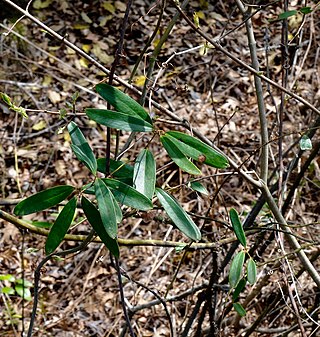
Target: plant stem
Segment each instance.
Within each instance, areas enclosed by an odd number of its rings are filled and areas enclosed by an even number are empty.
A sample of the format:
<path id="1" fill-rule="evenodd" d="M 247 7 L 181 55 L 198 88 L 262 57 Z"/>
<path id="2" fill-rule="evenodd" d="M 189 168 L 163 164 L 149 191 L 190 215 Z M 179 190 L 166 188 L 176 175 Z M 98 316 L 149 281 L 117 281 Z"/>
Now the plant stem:
<path id="1" fill-rule="evenodd" d="M 280 211 L 278 207 L 267 186 L 263 184 L 263 192 L 267 202 L 275 218 L 279 224 L 287 233 L 285 233 L 286 238 L 293 249 L 297 251 L 297 254 L 302 264 L 316 284 L 320 289 L 320 276 L 319 274 L 312 264 L 300 245 L 298 241 L 292 234 L 290 227 L 288 227 L 285 219 Z"/>
<path id="2" fill-rule="evenodd" d="M 150 62 L 147 73 L 146 78 L 142 92 L 142 94 L 140 100 L 140 104 L 143 105 L 145 101 L 148 90 L 148 85 L 152 76 L 153 71 L 154 69 L 155 63 L 163 45 L 167 39 L 175 24 L 180 16 L 180 15 L 179 11 L 177 11 L 172 19 L 169 23 L 165 31 L 161 37 L 154 50 L 150 58 Z M 189 1 L 190 0 L 184 0 L 181 6 L 182 9 L 186 7 Z"/>
<path id="3" fill-rule="evenodd" d="M 34 293 L 33 297 L 34 299 L 32 312 L 28 331 L 27 337 L 32 337 L 33 326 L 35 321 L 36 315 L 39 296 L 39 286 L 41 274 L 41 270 L 44 266 L 52 257 L 57 256 L 65 256 L 82 250 L 90 243 L 92 238 L 93 238 L 95 232 L 92 230 L 83 242 L 82 242 L 77 246 L 67 250 L 59 252 L 54 252 L 45 257 L 38 265 L 34 273 Z"/>
<path id="4" fill-rule="evenodd" d="M 268 156 L 269 142 L 268 129 L 268 125 L 266 116 L 266 112 L 263 93 L 262 82 L 261 78 L 254 74 L 254 80 L 258 107 L 260 124 L 261 148 L 261 154 L 260 175 L 262 180 L 266 183 L 268 178 Z M 251 17 L 250 19 L 246 20 L 245 23 L 247 34 L 248 42 L 252 63 L 252 67 L 259 73 L 259 63 L 257 55 L 256 43 L 252 25 Z M 247 16 L 250 16 L 251 7 L 249 7 L 247 11 L 240 0 L 236 0 L 237 5 L 244 17 L 245 20 Z"/>

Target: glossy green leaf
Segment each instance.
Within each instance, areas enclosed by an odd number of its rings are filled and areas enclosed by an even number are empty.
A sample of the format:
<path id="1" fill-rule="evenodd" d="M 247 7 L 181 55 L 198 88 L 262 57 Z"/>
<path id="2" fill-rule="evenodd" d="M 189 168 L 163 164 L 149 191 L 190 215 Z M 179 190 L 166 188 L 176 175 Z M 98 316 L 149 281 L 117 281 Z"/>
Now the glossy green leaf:
<path id="1" fill-rule="evenodd" d="M 108 102 L 118 111 L 128 115 L 139 117 L 144 120 L 152 123 L 151 119 L 149 115 L 143 107 L 129 96 L 118 89 L 105 83 L 101 83 L 96 85 L 95 89 L 100 95 L 103 98 Z"/>
<path id="2" fill-rule="evenodd" d="M 111 193 L 112 199 L 114 206 L 116 218 L 116 222 L 119 224 L 122 221 L 123 217 L 122 211 L 113 193 Z"/>
<path id="3" fill-rule="evenodd" d="M 97 178 L 94 185 L 95 189 L 95 193 L 103 225 L 106 231 L 111 238 L 115 239 L 117 235 L 117 217 L 114 203 L 112 194 L 108 187 L 104 183 L 101 179 Z"/>
<path id="4" fill-rule="evenodd" d="M 233 208 L 231 208 L 229 213 L 232 226 L 237 238 L 241 244 L 245 247 L 246 247 L 246 237 L 240 220 L 237 211 Z"/>
<path id="5" fill-rule="evenodd" d="M 92 150 L 80 129 L 78 127 L 75 122 L 70 122 L 68 125 L 68 131 L 70 135 L 71 139 L 72 142 L 71 147 L 77 158 L 87 166 L 90 171 L 94 174 L 96 174 L 97 170 L 97 163 L 96 159 Z"/>
<path id="6" fill-rule="evenodd" d="M 24 286 L 20 284 L 16 284 L 15 286 L 15 290 L 19 296 L 25 300 L 30 301 L 32 300 L 31 292 L 29 288 L 23 287 Z"/>
<path id="7" fill-rule="evenodd" d="M 112 191 L 113 195 L 114 195 L 116 200 L 121 204 L 134 208 L 145 211 L 152 209 L 153 207 L 151 200 L 130 186 L 117 180 L 108 178 L 104 178 L 103 181 Z"/>
<path id="8" fill-rule="evenodd" d="M 297 10 L 292 10 L 288 11 L 281 13 L 278 15 L 278 19 L 281 20 L 286 19 L 297 14 L 298 13 Z"/>
<path id="9" fill-rule="evenodd" d="M 253 285 L 256 281 L 257 274 L 257 270 L 255 261 L 251 258 L 248 260 L 247 269 L 247 279 L 249 283 L 249 284 Z"/>
<path id="10" fill-rule="evenodd" d="M 231 264 L 230 270 L 229 273 L 229 283 L 232 288 L 235 288 L 238 284 L 241 278 L 242 272 L 243 267 L 245 258 L 245 253 L 246 252 L 242 251 L 235 256 Z"/>
<path id="11" fill-rule="evenodd" d="M 199 229 L 197 226 L 174 197 L 160 188 L 155 188 L 156 195 L 164 209 L 170 218 L 180 231 L 193 240 L 197 241 L 201 239 L 201 234 Z"/>
<path id="12" fill-rule="evenodd" d="M 223 154 L 196 138 L 181 132 L 175 131 L 170 131 L 165 134 L 173 137 L 176 141 L 176 145 L 185 155 L 190 157 L 199 162 L 204 163 L 210 166 L 217 168 L 225 168 L 229 166 L 228 159 Z"/>
<path id="13" fill-rule="evenodd" d="M 307 135 L 303 135 L 302 138 L 301 138 L 299 143 L 301 151 L 302 150 L 311 150 L 312 148 L 312 144 L 311 140 Z"/>
<path id="14" fill-rule="evenodd" d="M 196 175 L 200 175 L 201 171 L 182 153 L 177 145 L 173 142 L 171 138 L 170 138 L 166 135 L 164 135 L 160 137 L 161 142 L 171 159 L 184 171 L 190 174 Z"/>
<path id="15" fill-rule="evenodd" d="M 133 166 L 129 165 L 122 161 L 118 160 L 114 160 L 110 158 L 110 173 L 112 177 L 125 183 L 131 186 L 132 186 L 133 182 L 133 173 L 134 171 Z M 106 158 L 98 158 L 97 161 L 98 167 L 98 171 L 105 174 L 106 172 Z"/>
<path id="16" fill-rule="evenodd" d="M 47 209 L 56 205 L 67 198 L 75 189 L 74 187 L 66 185 L 61 185 L 63 186 L 58 186 L 50 188 L 35 194 L 25 199 L 18 203 L 14 210 L 14 214 L 20 216 L 26 215 L 38 212 Z"/>
<path id="17" fill-rule="evenodd" d="M 238 283 L 238 284 L 234 290 L 232 297 L 232 300 L 235 301 L 237 300 L 240 294 L 243 290 L 245 287 L 247 281 L 246 278 L 242 278 Z"/>
<path id="18" fill-rule="evenodd" d="M 86 198 L 82 195 L 81 204 L 84 212 L 87 218 L 87 219 L 95 231 L 107 248 L 114 256 L 118 258 L 120 253 L 119 252 L 119 248 L 117 240 L 110 237 L 105 229 L 99 212 L 95 206 Z"/>
<path id="19" fill-rule="evenodd" d="M 139 154 L 136 160 L 134 167 L 134 176 L 133 178 L 134 188 L 139 192 L 146 196 L 147 198 L 152 199 L 154 194 L 156 179 L 156 164 L 153 156 L 151 152 L 147 149 L 143 149 Z"/>
<path id="20" fill-rule="evenodd" d="M 34 226 L 40 228 L 44 228 L 48 229 L 52 227 L 52 223 L 48 222 L 40 221 L 31 221 L 30 223 Z"/>
<path id="21" fill-rule="evenodd" d="M 195 181 L 196 182 L 190 182 L 190 188 L 193 190 L 205 195 L 209 195 L 209 193 L 207 189 L 199 182 Z"/>
<path id="22" fill-rule="evenodd" d="M 313 11 L 311 7 L 307 6 L 308 7 L 303 7 L 298 10 L 303 14 L 308 14 L 312 12 Z"/>
<path id="23" fill-rule="evenodd" d="M 149 122 L 145 121 L 139 117 L 130 116 L 121 112 L 102 109 L 87 108 L 85 111 L 88 117 L 93 120 L 99 124 L 107 126 L 113 128 L 126 131 L 135 132 L 153 132 L 153 126 Z"/>
<path id="24" fill-rule="evenodd" d="M 60 244 L 63 240 L 73 220 L 76 208 L 77 200 L 74 196 L 64 207 L 58 216 L 56 220 L 51 228 L 46 241 L 45 247 L 45 251 L 47 255 L 51 254 Z"/>
<path id="25" fill-rule="evenodd" d="M 241 317 L 244 317 L 246 315 L 246 311 L 243 307 L 239 302 L 235 302 L 237 303 L 233 303 L 233 306 L 234 308 Z"/>

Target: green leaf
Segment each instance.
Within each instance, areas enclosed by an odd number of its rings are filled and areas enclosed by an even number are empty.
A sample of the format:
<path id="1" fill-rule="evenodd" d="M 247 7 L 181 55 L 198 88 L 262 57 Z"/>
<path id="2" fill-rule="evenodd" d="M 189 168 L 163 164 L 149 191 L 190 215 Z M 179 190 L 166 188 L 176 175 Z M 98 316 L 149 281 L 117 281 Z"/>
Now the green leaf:
<path id="1" fill-rule="evenodd" d="M 73 220 L 77 204 L 77 200 L 74 196 L 64 207 L 58 216 L 55 222 L 51 228 L 46 241 L 45 247 L 45 251 L 47 255 L 51 254 L 60 244 L 63 240 Z"/>
<path id="2" fill-rule="evenodd" d="M 303 135 L 302 138 L 301 138 L 299 143 L 301 151 L 302 150 L 311 150 L 312 148 L 312 144 L 311 140 L 307 135 Z"/>
<path id="3" fill-rule="evenodd" d="M 113 193 L 111 193 L 112 199 L 114 206 L 116 218 L 116 220 L 118 224 L 122 221 L 123 217 L 122 211 Z"/>
<path id="4" fill-rule="evenodd" d="M 0 275 L 0 281 L 4 281 L 15 282 L 15 280 L 16 280 L 14 276 L 10 274 L 6 274 L 4 275 Z"/>
<path id="5" fill-rule="evenodd" d="M 246 311 L 243 307 L 239 302 L 235 302 L 237 303 L 233 303 L 233 306 L 234 308 L 241 317 L 244 317 L 246 315 Z"/>
<path id="6" fill-rule="evenodd" d="M 29 287 L 29 288 L 33 286 L 33 284 L 29 281 L 28 280 L 19 278 L 19 279 L 16 280 L 16 283 L 19 284 L 24 285 L 24 287 Z"/>
<path id="7" fill-rule="evenodd" d="M 95 194 L 97 199 L 99 210 L 104 227 L 109 236 L 113 239 L 115 239 L 117 235 L 117 217 L 114 203 L 112 194 L 108 187 L 104 183 L 100 178 L 96 179 L 94 186 L 95 188 Z"/>
<path id="8" fill-rule="evenodd" d="M 229 166 L 228 159 L 224 155 L 200 140 L 196 138 L 181 132 L 175 131 L 170 131 L 165 134 L 173 137 L 177 141 L 176 144 L 181 151 L 186 155 L 200 162 L 216 168 L 225 168 Z"/>
<path id="9" fill-rule="evenodd" d="M 153 156 L 151 152 L 147 149 L 143 149 L 138 156 L 135 163 L 134 168 L 134 175 L 133 180 L 134 184 L 134 188 L 139 192 L 146 196 L 147 198 L 152 199 L 154 194 L 156 178 L 156 164 Z"/>
<path id="10" fill-rule="evenodd" d="M 125 114 L 140 118 L 152 124 L 151 118 L 144 108 L 138 103 L 129 96 L 118 89 L 105 83 L 97 84 L 95 88 L 99 95 L 112 105 L 116 110 Z"/>
<path id="11" fill-rule="evenodd" d="M 238 284 L 241 278 L 242 271 L 244 263 L 245 257 L 245 253 L 246 252 L 242 251 L 235 256 L 231 264 L 230 270 L 229 273 L 229 283 L 232 288 L 235 288 Z"/>
<path id="12" fill-rule="evenodd" d="M 15 291 L 12 287 L 8 287 L 6 286 L 1 288 L 1 293 L 9 295 L 14 295 L 15 293 Z"/>
<path id="13" fill-rule="evenodd" d="M 229 213 L 233 229 L 235 233 L 237 238 L 242 245 L 246 248 L 246 237 L 240 220 L 237 211 L 233 208 L 231 208 Z"/>
<path id="14" fill-rule="evenodd" d="M 19 107 L 14 104 L 11 100 L 11 99 L 7 94 L 0 92 L 0 97 L 9 107 L 12 110 L 19 113 L 20 114 L 25 118 L 28 119 L 28 114 L 27 116 L 26 109 L 24 108 L 19 106 Z"/>
<path id="15" fill-rule="evenodd" d="M 107 126 L 113 128 L 126 131 L 135 132 L 153 132 L 153 127 L 149 122 L 145 121 L 139 117 L 130 116 L 121 112 L 102 109 L 87 108 L 85 111 L 88 117 L 93 120 L 99 124 Z"/>
<path id="16" fill-rule="evenodd" d="M 23 287 L 24 286 L 20 284 L 16 284 L 15 286 L 15 290 L 19 296 L 25 300 L 29 300 L 28 301 L 32 300 L 32 298 L 31 293 L 29 288 Z"/>
<path id="17" fill-rule="evenodd" d="M 234 290 L 232 297 L 232 300 L 235 301 L 237 300 L 240 294 L 245 287 L 247 281 L 246 278 L 242 278 L 238 283 L 238 284 Z"/>
<path id="18" fill-rule="evenodd" d="M 209 193 L 207 189 L 199 182 L 195 181 L 196 182 L 190 182 L 190 188 L 193 190 L 205 195 L 209 195 Z"/>
<path id="19" fill-rule="evenodd" d="M 11 107 L 12 105 L 13 107 L 13 104 L 10 97 L 6 94 L 2 92 L 0 92 L 0 96 L 3 101 L 4 102 Z"/>
<path id="20" fill-rule="evenodd" d="M 82 196 L 81 202 L 83 210 L 87 218 L 87 219 L 95 231 L 107 248 L 114 256 L 118 258 L 120 254 L 117 240 L 110 237 L 105 229 L 99 212 L 95 206 L 86 198 Z"/>
<path id="21" fill-rule="evenodd" d="M 112 192 L 116 199 L 119 203 L 133 208 L 145 211 L 152 209 L 153 207 L 151 200 L 130 186 L 117 180 L 108 178 L 102 178 L 103 182 L 110 188 L 112 189 Z"/>
<path id="22" fill-rule="evenodd" d="M 278 19 L 281 20 L 286 19 L 297 14 L 297 10 L 291 10 L 289 11 L 284 12 L 280 14 L 279 13 Z"/>
<path id="23" fill-rule="evenodd" d="M 77 158 L 87 166 L 90 171 L 94 174 L 96 174 L 97 170 L 97 162 L 93 152 L 80 129 L 78 127 L 74 122 L 70 122 L 68 125 L 68 131 L 70 135 L 72 143 L 71 147 Z"/>
<path id="24" fill-rule="evenodd" d="M 30 223 L 34 226 L 40 228 L 44 228 L 48 229 L 52 227 L 52 223 L 48 222 L 38 221 L 31 221 Z"/>
<path id="25" fill-rule="evenodd" d="M 200 175 L 201 171 L 184 155 L 172 140 L 166 135 L 160 137 L 160 139 L 165 149 L 170 157 L 181 169 L 190 174 L 196 175 Z"/>
<path id="26" fill-rule="evenodd" d="M 156 195 L 164 209 L 170 218 L 180 231 L 193 240 L 197 241 L 201 239 L 201 234 L 199 229 L 190 217 L 181 206 L 174 197 L 160 188 L 155 188 Z"/>
<path id="27" fill-rule="evenodd" d="M 197 28 L 201 27 L 200 26 L 198 13 L 196 12 L 193 13 L 193 18 L 194 24 L 196 27 Z"/>
<path id="28" fill-rule="evenodd" d="M 67 198 L 75 189 L 74 187 L 66 185 L 61 185 L 63 186 L 58 186 L 50 188 L 35 194 L 25 199 L 18 203 L 14 210 L 14 214 L 20 216 L 26 215 L 38 212 L 47 209 L 56 205 Z"/>
<path id="29" fill-rule="evenodd" d="M 122 161 L 118 160 L 114 160 L 110 158 L 110 170 L 112 177 L 113 177 L 131 186 L 132 186 L 133 182 L 133 173 L 134 171 L 133 166 L 129 165 Z M 98 160 L 97 158 L 98 170 L 100 172 L 106 174 L 106 158 L 99 158 Z"/>
<path id="30" fill-rule="evenodd" d="M 247 279 L 249 283 L 249 284 L 253 285 L 256 281 L 257 274 L 257 270 L 255 261 L 251 258 L 250 258 L 248 262 L 247 269 Z"/>
<path id="31" fill-rule="evenodd" d="M 301 13 L 306 15 L 307 14 L 311 13 L 313 11 L 311 7 L 303 7 L 298 10 L 301 12 Z"/>

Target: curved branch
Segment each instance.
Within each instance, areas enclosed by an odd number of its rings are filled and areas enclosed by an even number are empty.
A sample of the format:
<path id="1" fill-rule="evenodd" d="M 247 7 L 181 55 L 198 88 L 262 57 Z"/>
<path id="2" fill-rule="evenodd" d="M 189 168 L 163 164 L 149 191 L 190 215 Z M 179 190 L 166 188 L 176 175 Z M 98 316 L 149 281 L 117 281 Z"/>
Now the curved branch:
<path id="1" fill-rule="evenodd" d="M 120 246 L 125 246 L 129 247 L 136 246 L 147 246 L 164 247 L 183 248 L 188 246 L 188 250 L 211 249 L 215 248 L 219 244 L 225 244 L 237 241 L 236 237 L 232 235 L 232 237 L 221 240 L 217 242 L 199 243 L 192 243 L 191 245 L 187 243 L 171 241 L 153 240 L 126 239 L 118 238 L 118 242 Z M 0 209 L 0 218 L 7 221 L 11 223 L 19 228 L 26 229 L 33 233 L 44 236 L 48 236 L 49 230 L 42 228 L 37 227 L 23 220 L 19 219 L 4 211 Z M 65 234 L 64 240 L 69 241 L 84 241 L 87 236 L 85 235 Z M 95 238 L 90 242 L 103 243 L 99 238 Z"/>

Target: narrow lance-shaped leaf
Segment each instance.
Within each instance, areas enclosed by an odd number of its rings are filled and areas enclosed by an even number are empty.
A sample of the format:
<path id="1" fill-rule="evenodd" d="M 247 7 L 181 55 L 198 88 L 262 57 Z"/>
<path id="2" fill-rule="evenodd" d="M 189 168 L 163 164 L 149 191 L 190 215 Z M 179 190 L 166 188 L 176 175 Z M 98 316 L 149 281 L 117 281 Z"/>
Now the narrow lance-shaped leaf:
<path id="1" fill-rule="evenodd" d="M 143 149 L 138 156 L 135 163 L 134 168 L 134 174 L 133 181 L 135 189 L 139 192 L 146 196 L 147 198 L 152 199 L 154 192 L 155 188 L 156 176 L 156 164 L 153 156 L 151 152 L 147 149 Z"/>
<path id="2" fill-rule="evenodd" d="M 134 116 L 139 117 L 148 122 L 152 123 L 151 119 L 149 115 L 143 107 L 129 96 L 118 89 L 105 83 L 97 84 L 95 88 L 98 93 L 117 110 L 125 114 Z"/>
<path id="3" fill-rule="evenodd" d="M 241 317 L 244 317 L 246 315 L 246 311 L 243 307 L 239 302 L 235 302 L 237 303 L 233 303 L 233 306 L 234 308 Z"/>
<path id="4" fill-rule="evenodd" d="M 297 14 L 298 13 L 297 10 L 292 10 L 288 11 L 281 13 L 278 15 L 278 19 L 281 20 L 286 19 Z"/>
<path id="5" fill-rule="evenodd" d="M 246 247 L 246 237 L 240 220 L 237 211 L 233 208 L 231 208 L 229 213 L 233 229 L 235 233 L 237 238 L 244 247 Z"/>
<path id="6" fill-rule="evenodd" d="M 201 239 L 201 234 L 199 229 L 190 217 L 181 206 L 174 197 L 160 188 L 155 188 L 156 195 L 164 209 L 170 218 L 180 231 L 193 240 L 197 241 Z"/>
<path id="7" fill-rule="evenodd" d="M 47 255 L 53 253 L 63 240 L 73 220 L 76 208 L 77 199 L 74 196 L 63 208 L 59 214 L 55 222 L 51 228 L 47 238 L 45 246 L 45 250 Z"/>
<path id="8" fill-rule="evenodd" d="M 246 252 L 242 251 L 235 256 L 231 264 L 230 270 L 229 273 L 229 283 L 232 288 L 235 288 L 238 284 L 241 278 L 242 272 L 243 267 L 245 258 L 245 253 Z"/>
<path id="9" fill-rule="evenodd" d="M 242 278 L 238 283 L 238 284 L 234 290 L 232 297 L 232 300 L 235 301 L 237 300 L 240 294 L 243 290 L 245 287 L 247 281 L 246 278 Z"/>
<path id="10" fill-rule="evenodd" d="M 132 116 L 118 111 L 114 111 L 102 109 L 87 108 L 85 111 L 88 117 L 93 120 L 99 124 L 107 126 L 113 128 L 125 131 L 136 132 L 152 132 L 153 128 L 151 124 L 144 120 L 139 117 Z"/>
<path id="11" fill-rule="evenodd" d="M 152 209 L 153 207 L 151 200 L 130 186 L 117 180 L 108 178 L 102 178 L 103 182 L 111 189 L 114 196 L 117 201 L 121 204 L 134 208 L 145 211 Z"/>
<path id="12" fill-rule="evenodd" d="M 47 209 L 56 205 L 67 198 L 75 189 L 74 187 L 66 185 L 58 186 L 50 188 L 35 194 L 25 199 L 18 203 L 14 210 L 14 214 L 20 216 L 26 215 L 38 212 Z"/>
<path id="13" fill-rule="evenodd" d="M 205 195 L 209 195 L 209 193 L 207 189 L 199 182 L 195 181 L 196 182 L 190 182 L 190 188 L 193 189 L 193 190 Z"/>
<path id="14" fill-rule="evenodd" d="M 249 283 L 249 284 L 253 285 L 256 281 L 257 273 L 256 264 L 255 262 L 251 257 L 248 262 L 247 269 L 247 279 Z"/>
<path id="15" fill-rule="evenodd" d="M 68 126 L 68 131 L 70 135 L 72 143 L 71 147 L 77 158 L 87 166 L 90 171 L 94 174 L 96 174 L 97 170 L 97 163 L 96 159 L 92 150 L 80 129 L 78 127 L 75 122 L 70 122 Z"/>
<path id="16" fill-rule="evenodd" d="M 100 214 L 96 207 L 86 198 L 82 196 L 81 202 L 83 210 L 87 218 L 87 219 L 101 240 L 113 255 L 118 258 L 119 256 L 119 248 L 117 240 L 110 237 L 105 229 L 105 228 L 102 222 Z"/>
<path id="17" fill-rule="evenodd" d="M 175 131 L 170 131 L 165 134 L 175 139 L 176 144 L 179 148 L 185 155 L 190 157 L 202 163 L 204 163 L 210 166 L 218 168 L 225 168 L 229 166 L 227 157 L 220 152 L 196 138 L 181 132 Z"/>
<path id="18" fill-rule="evenodd" d="M 95 182 L 94 187 L 95 185 L 95 194 L 97 199 L 99 210 L 104 227 L 109 236 L 114 239 L 117 235 L 117 219 L 112 194 L 108 187 L 104 184 L 102 180 L 98 178 Z"/>
<path id="19" fill-rule="evenodd" d="M 122 211 L 116 199 L 115 198 L 113 193 L 112 194 L 111 192 L 112 200 L 114 207 L 116 217 L 116 221 L 118 224 L 122 221 L 123 217 Z"/>
<path id="20" fill-rule="evenodd" d="M 123 182 L 132 186 L 133 178 L 133 173 L 134 171 L 133 166 L 129 165 L 122 161 L 118 160 L 114 160 L 110 157 L 110 173 L 112 177 Z M 103 173 L 106 174 L 106 158 L 98 158 L 97 161 L 98 167 L 98 171 Z"/>
<path id="21" fill-rule="evenodd" d="M 200 175 L 201 171 L 184 155 L 176 145 L 168 136 L 165 135 L 160 137 L 160 139 L 165 149 L 172 160 L 184 171 L 191 174 L 196 175 Z"/>

